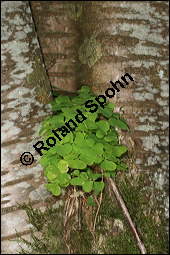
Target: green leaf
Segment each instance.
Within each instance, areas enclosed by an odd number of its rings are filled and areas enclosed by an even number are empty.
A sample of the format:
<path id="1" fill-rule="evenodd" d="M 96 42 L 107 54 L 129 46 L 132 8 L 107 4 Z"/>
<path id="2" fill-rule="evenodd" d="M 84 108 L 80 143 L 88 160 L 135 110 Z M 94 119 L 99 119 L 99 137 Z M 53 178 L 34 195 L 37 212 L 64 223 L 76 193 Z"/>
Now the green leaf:
<path id="1" fill-rule="evenodd" d="M 86 180 L 83 185 L 84 186 L 82 186 L 84 191 L 86 192 L 90 192 L 93 188 L 93 181 L 89 180 Z"/>
<path id="2" fill-rule="evenodd" d="M 48 180 L 51 180 L 49 181 L 56 179 L 59 173 L 59 171 L 55 170 L 56 171 L 47 172 L 46 177 L 47 175 Z"/>
<path id="3" fill-rule="evenodd" d="M 74 159 L 76 160 L 69 160 L 67 161 L 70 168 L 81 169 L 87 168 L 86 167 L 86 166 L 85 162 L 82 161 L 78 159 Z"/>
<path id="4" fill-rule="evenodd" d="M 117 160 L 116 156 L 106 151 L 103 153 L 103 154 L 105 158 L 111 161 L 116 162 L 117 162 Z"/>
<path id="5" fill-rule="evenodd" d="M 74 170 L 73 173 L 74 176 L 79 176 L 80 172 L 79 170 Z"/>
<path id="6" fill-rule="evenodd" d="M 112 117 L 116 119 L 120 119 L 120 114 L 118 113 L 114 113 L 113 112 Z"/>
<path id="7" fill-rule="evenodd" d="M 96 156 L 96 151 L 92 148 L 82 148 L 81 153 L 81 155 L 88 157 L 92 159 L 94 159 L 92 158 Z"/>
<path id="8" fill-rule="evenodd" d="M 67 182 L 63 184 L 60 184 L 61 187 L 67 187 L 70 183 L 71 182 Z"/>
<path id="9" fill-rule="evenodd" d="M 91 177 L 92 180 L 95 181 L 103 176 L 101 175 L 103 174 L 92 174 Z"/>
<path id="10" fill-rule="evenodd" d="M 71 153 L 72 154 L 69 154 L 63 157 L 64 159 L 64 160 L 68 161 L 69 160 L 77 159 L 77 156 L 73 154 L 73 150 Z"/>
<path id="11" fill-rule="evenodd" d="M 123 163 L 121 163 L 117 166 L 117 170 L 122 170 L 127 171 L 127 164 L 122 162 Z"/>
<path id="12" fill-rule="evenodd" d="M 90 166 L 93 165 L 94 160 L 86 155 L 82 154 L 79 156 L 79 159 L 83 161 L 88 165 Z"/>
<path id="13" fill-rule="evenodd" d="M 67 161 L 63 160 L 60 160 L 58 163 L 58 167 L 60 172 L 64 173 L 68 172 L 68 165 Z"/>
<path id="14" fill-rule="evenodd" d="M 92 148 L 95 142 L 94 139 L 90 138 L 86 138 L 88 139 L 84 140 L 83 145 L 83 147 L 91 147 Z"/>
<path id="15" fill-rule="evenodd" d="M 55 91 L 52 91 L 52 95 L 56 97 L 60 96 L 58 95 L 60 94 Z"/>
<path id="16" fill-rule="evenodd" d="M 115 146 L 112 148 L 113 154 L 117 157 L 119 157 L 127 151 L 127 147 L 125 146 Z"/>
<path id="17" fill-rule="evenodd" d="M 115 105 L 114 103 L 109 102 L 107 105 L 109 108 L 113 110 Z"/>
<path id="18" fill-rule="evenodd" d="M 80 153 L 81 153 L 82 149 L 79 145 L 75 144 L 72 145 L 73 150 L 72 148 L 72 154 L 75 155 L 76 159 Z"/>
<path id="19" fill-rule="evenodd" d="M 95 111 L 95 113 L 91 113 L 89 112 L 88 120 L 92 121 L 90 122 L 95 122 L 96 118 L 97 120 L 98 115 Z"/>
<path id="20" fill-rule="evenodd" d="M 76 131 L 83 131 L 88 132 L 88 130 L 84 124 L 85 123 L 80 123 L 76 129 Z"/>
<path id="21" fill-rule="evenodd" d="M 120 118 L 120 120 L 126 124 L 126 122 L 124 118 Z"/>
<path id="22" fill-rule="evenodd" d="M 113 171 L 116 169 L 116 164 L 113 162 L 108 160 L 104 160 L 100 165 L 102 169 L 106 170 Z"/>
<path id="23" fill-rule="evenodd" d="M 47 190 L 52 192 L 52 194 L 56 196 L 60 195 L 61 191 L 61 190 L 58 184 L 51 184 L 50 183 L 46 184 L 46 186 Z"/>
<path id="24" fill-rule="evenodd" d="M 99 129 L 102 133 L 102 134 L 106 135 L 108 131 L 110 128 L 110 126 L 108 122 L 104 120 L 101 120 L 97 122 L 98 127 Z"/>
<path id="25" fill-rule="evenodd" d="M 108 118 L 112 116 L 112 111 L 108 106 L 107 108 L 107 104 L 104 109 L 100 109 L 99 112 L 103 114 L 103 116 L 104 116 Z"/>
<path id="26" fill-rule="evenodd" d="M 80 175 L 81 178 L 85 180 L 88 180 L 88 176 L 86 172 L 81 172 Z"/>
<path id="27" fill-rule="evenodd" d="M 100 182 L 94 182 L 94 194 L 97 196 L 101 190 L 102 191 L 104 188 L 104 182 L 102 181 Z"/>
<path id="28" fill-rule="evenodd" d="M 98 155 L 102 155 L 103 154 L 103 150 L 104 146 L 102 143 L 96 143 L 93 147 L 94 152 Z"/>
<path id="29" fill-rule="evenodd" d="M 98 127 L 97 123 L 89 120 L 88 118 L 86 121 L 85 119 L 84 125 L 89 129 L 97 129 Z"/>
<path id="30" fill-rule="evenodd" d="M 48 163 L 50 159 L 45 155 L 41 155 L 43 156 L 41 157 L 39 162 L 41 163 L 39 164 L 43 164 L 41 165 L 46 166 Z"/>
<path id="31" fill-rule="evenodd" d="M 115 118 L 110 118 L 109 120 L 109 124 L 112 126 L 119 128 L 123 130 L 127 130 L 128 128 L 126 124 L 127 123 L 125 123 L 122 121 Z"/>
<path id="32" fill-rule="evenodd" d="M 114 147 L 109 144 L 111 143 L 105 142 L 104 146 L 104 150 L 107 151 L 111 154 L 112 150 L 112 147 Z"/>
<path id="33" fill-rule="evenodd" d="M 96 135 L 98 138 L 103 138 L 104 136 L 103 132 L 101 130 L 97 130 Z"/>
<path id="34" fill-rule="evenodd" d="M 116 175 L 116 170 L 112 171 L 105 171 L 104 173 L 105 177 L 110 178 L 111 177 L 115 177 Z"/>
<path id="35" fill-rule="evenodd" d="M 95 202 L 94 201 L 92 196 L 88 196 L 87 200 L 88 198 L 88 203 L 87 201 L 86 205 L 93 206 L 97 206 Z"/>
<path id="36" fill-rule="evenodd" d="M 62 108 L 62 112 L 64 113 L 65 117 L 68 117 L 68 119 L 72 119 L 73 116 L 73 119 L 76 114 L 77 113 L 75 108 L 73 105 L 70 109 L 70 107 L 66 107 Z"/>
<path id="37" fill-rule="evenodd" d="M 50 165 L 46 167 L 46 171 L 48 172 L 52 172 L 56 171 L 57 167 L 51 164 Z"/>
<path id="38" fill-rule="evenodd" d="M 110 173 L 111 176 L 115 178 L 116 176 L 116 171 L 114 171 Z"/>
<path id="39" fill-rule="evenodd" d="M 59 156 L 57 155 L 52 155 L 49 159 L 48 163 L 52 164 L 57 168 L 58 168 Z"/>
<path id="40" fill-rule="evenodd" d="M 60 171 L 57 177 L 58 180 L 60 185 L 62 186 L 64 184 L 68 183 L 70 180 L 70 175 L 67 173 L 62 173 Z"/>
<path id="41" fill-rule="evenodd" d="M 68 144 L 65 144 L 61 145 L 57 145 L 51 148 L 50 148 L 49 152 L 53 153 L 54 154 L 56 153 L 61 156 L 64 156 L 68 154 L 72 151 L 72 145 Z"/>
<path id="42" fill-rule="evenodd" d="M 80 146 L 82 145 L 83 142 L 84 144 L 84 136 L 82 132 L 77 132 L 75 138 L 74 143 Z"/>
<path id="43" fill-rule="evenodd" d="M 48 126 L 46 127 L 42 127 L 39 132 L 39 136 L 44 136 L 42 135 L 46 133 L 46 131 L 47 131 L 51 128 Z"/>
<path id="44" fill-rule="evenodd" d="M 73 133 L 72 132 L 68 133 L 64 138 L 63 136 L 62 141 L 57 142 L 60 144 L 69 143 L 71 143 L 69 144 L 73 143 Z"/>
<path id="45" fill-rule="evenodd" d="M 56 145 L 52 147 L 45 153 L 45 150 L 43 150 L 43 154 L 51 153 L 52 154 L 56 154 L 57 153 L 59 149 L 59 145 Z"/>
<path id="46" fill-rule="evenodd" d="M 83 99 L 85 99 L 85 97 L 82 94 L 78 96 L 71 99 L 72 103 L 78 106 L 79 105 L 79 109 L 80 109 L 80 106 L 84 104 L 84 100 Z M 84 98 L 82 99 L 82 98 Z"/>
<path id="47" fill-rule="evenodd" d="M 90 177 L 91 179 L 91 177 L 93 173 L 93 172 L 88 166 L 86 169 L 86 172 L 89 178 Z"/>
<path id="48" fill-rule="evenodd" d="M 99 155 L 102 150 L 103 152 L 103 148 L 101 151 L 101 148 L 97 148 L 97 146 L 95 147 L 94 145 L 93 149 L 87 148 L 82 148 L 81 155 L 78 157 L 82 160 L 88 165 L 90 166 L 94 164 L 94 162 L 96 163 L 100 163 L 102 161 L 102 157 L 99 156 L 98 153 Z"/>
<path id="49" fill-rule="evenodd" d="M 85 94 L 83 93 L 88 94 L 90 92 L 90 88 L 87 86 L 82 86 L 80 90 L 78 90 L 78 93 L 82 93 Z"/>
<path id="50" fill-rule="evenodd" d="M 105 177 L 110 178 L 111 174 L 110 176 L 110 172 L 106 172 L 105 170 L 104 175 Z"/>
<path id="51" fill-rule="evenodd" d="M 118 138 L 116 134 L 112 132 L 113 133 L 110 133 L 106 136 L 104 138 L 105 141 L 110 142 L 114 141 L 114 142 L 118 143 L 119 139 L 118 141 Z"/>
<path id="52" fill-rule="evenodd" d="M 68 122 L 71 118 L 76 124 L 75 126 L 73 123 L 70 123 L 70 127 L 73 129 L 77 127 L 77 124 L 76 121 L 74 121 L 75 116 L 77 112 L 73 113 L 65 113 L 65 122 Z"/>
<path id="53" fill-rule="evenodd" d="M 61 156 L 64 156 L 68 154 L 72 151 L 72 146 L 69 144 L 65 144 L 61 146 L 60 147 L 58 152 L 57 150 L 57 154 Z"/>
<path id="54" fill-rule="evenodd" d="M 61 115 L 53 116 L 49 121 L 50 124 L 54 124 L 56 128 L 62 126 L 63 123 L 64 125 L 64 115 L 60 114 Z"/>
<path id="55" fill-rule="evenodd" d="M 103 161 L 103 157 L 97 156 L 95 156 L 94 161 L 94 163 L 98 164 L 102 162 Z"/>
<path id="56" fill-rule="evenodd" d="M 74 177 L 76 178 L 72 178 L 70 182 L 70 184 L 75 185 L 82 186 L 85 182 L 85 180 L 79 177 Z"/>

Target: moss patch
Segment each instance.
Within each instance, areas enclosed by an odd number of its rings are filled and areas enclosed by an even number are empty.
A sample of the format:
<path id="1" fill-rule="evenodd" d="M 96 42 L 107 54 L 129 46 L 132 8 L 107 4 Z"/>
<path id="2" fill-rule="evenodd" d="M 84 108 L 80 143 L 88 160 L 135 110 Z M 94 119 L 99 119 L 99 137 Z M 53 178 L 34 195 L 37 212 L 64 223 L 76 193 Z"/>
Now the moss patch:
<path id="1" fill-rule="evenodd" d="M 71 19 L 72 20 L 76 21 L 78 20 L 82 13 L 82 5 L 78 3 L 68 3 L 67 6 L 68 13 Z"/>
<path id="2" fill-rule="evenodd" d="M 30 86 L 34 86 L 35 87 L 35 91 L 36 97 L 39 102 L 44 104 L 49 103 L 49 102 L 52 98 L 50 81 L 49 80 L 48 76 L 47 76 L 45 68 L 42 63 L 42 59 L 40 57 L 36 56 L 34 58 L 34 62 L 32 65 L 33 71 L 31 74 L 27 75 L 27 81 Z"/>
<path id="3" fill-rule="evenodd" d="M 27 254 L 56 254 L 69 253 L 69 251 L 74 254 L 141 254 L 135 239 L 129 227 L 117 202 L 111 193 L 109 187 L 106 185 L 101 206 L 97 220 L 96 229 L 95 234 L 91 231 L 97 208 L 87 207 L 85 204 L 82 216 L 82 229 L 78 231 L 77 214 L 72 218 L 66 228 L 67 236 L 67 242 L 64 241 L 64 236 L 65 234 L 63 225 L 64 219 L 64 210 L 63 206 L 57 209 L 49 207 L 45 213 L 41 213 L 40 211 L 24 205 L 23 209 L 25 209 L 29 218 L 29 222 L 31 222 L 35 228 L 35 230 L 41 232 L 41 238 L 38 239 L 34 233 L 32 236 L 32 243 L 26 243 L 29 248 L 29 253 L 26 251 Z M 118 175 L 116 181 L 123 198 L 134 222 L 137 228 L 139 234 L 147 250 L 147 254 L 168 254 L 168 238 L 163 226 L 165 226 L 161 215 L 157 214 L 157 207 L 156 203 L 152 209 L 147 198 L 147 192 L 143 189 L 144 185 L 143 178 L 138 176 L 138 178 L 123 176 L 121 172 L 121 175 Z M 25 250 L 21 249 L 21 253 L 23 254 Z M 91 210 L 92 214 L 88 214 Z"/>
<path id="4" fill-rule="evenodd" d="M 144 179 L 141 175 L 137 178 L 132 177 L 134 176 L 128 177 L 120 175 L 117 179 L 118 186 L 124 200 L 132 218 L 136 226 L 140 236 L 142 240 L 145 245 L 148 254 L 168 254 L 168 237 L 164 227 L 166 225 L 164 221 L 164 217 L 160 214 L 158 209 L 159 207 L 156 201 L 151 208 L 150 202 L 148 198 L 147 190 L 143 190 L 144 184 Z M 122 253 L 126 251 L 126 241 L 123 242 Z M 127 228 L 130 237 L 130 231 L 128 225 Z M 119 212 L 119 209 L 116 213 L 117 216 Z M 120 243 L 117 247 L 122 244 Z M 128 247 L 128 241 L 127 244 Z M 135 251 L 135 245 L 134 248 Z"/>
<path id="5" fill-rule="evenodd" d="M 19 206 L 26 211 L 29 220 L 27 221 L 33 225 L 33 230 L 31 234 L 31 241 L 27 241 L 27 240 L 23 238 L 18 234 L 17 237 L 16 241 L 20 244 L 20 249 L 19 254 L 58 254 L 65 253 L 66 249 L 66 247 L 62 238 L 64 233 L 62 223 L 63 225 L 62 217 L 64 208 L 61 206 L 58 208 L 54 208 L 50 205 L 48 209 L 43 213 L 38 209 L 33 209 L 32 205 L 30 204 L 26 205 L 26 204 Z M 22 244 L 25 244 L 27 248 L 22 248 Z"/>
<path id="6" fill-rule="evenodd" d="M 83 43 L 80 47 L 78 51 L 79 57 L 79 59 L 82 64 L 86 64 L 90 67 L 92 67 L 102 56 L 101 44 L 99 42 L 98 44 L 96 40 L 93 36 L 91 37 L 87 37 L 85 38 Z"/>
<path id="7" fill-rule="evenodd" d="M 92 245 L 93 247 L 93 238 L 92 234 L 87 227 L 88 226 L 83 225 L 82 229 L 81 230 L 77 230 L 71 227 L 70 236 L 69 240 L 68 240 L 70 244 L 71 249 L 73 254 L 91 254 L 92 250 L 93 250 Z"/>

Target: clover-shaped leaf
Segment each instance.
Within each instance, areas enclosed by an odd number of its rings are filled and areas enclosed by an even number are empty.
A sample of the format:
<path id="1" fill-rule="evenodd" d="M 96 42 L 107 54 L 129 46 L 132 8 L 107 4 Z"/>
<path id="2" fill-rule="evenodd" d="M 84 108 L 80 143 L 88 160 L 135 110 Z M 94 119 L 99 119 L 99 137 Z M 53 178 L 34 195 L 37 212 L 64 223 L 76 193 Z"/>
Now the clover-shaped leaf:
<path id="1" fill-rule="evenodd" d="M 84 186 L 82 186 L 84 191 L 86 192 L 90 192 L 93 188 L 93 181 L 89 180 L 86 180 L 83 185 Z"/>
<path id="2" fill-rule="evenodd" d="M 84 184 L 85 180 L 83 178 L 79 177 L 74 177 L 76 178 L 71 179 L 70 184 L 75 185 L 82 186 Z"/>
<path id="3" fill-rule="evenodd" d="M 58 163 L 58 168 L 60 172 L 64 173 L 68 172 L 68 164 L 66 160 L 60 160 Z"/>
<path id="4" fill-rule="evenodd" d="M 58 184 L 51 184 L 50 183 L 46 184 L 46 186 L 47 190 L 52 192 L 52 194 L 56 196 L 60 195 L 61 191 L 61 190 Z"/>
<path id="5" fill-rule="evenodd" d="M 104 188 L 104 182 L 102 181 L 100 182 L 94 182 L 94 194 L 97 196 L 101 190 L 102 191 Z"/>
<path id="6" fill-rule="evenodd" d="M 92 206 L 97 206 L 95 202 L 94 201 L 92 196 L 88 196 L 87 200 L 88 199 L 87 205 Z"/>
<path id="7" fill-rule="evenodd" d="M 127 147 L 123 146 L 119 143 L 117 128 L 124 130 L 129 130 L 125 120 L 121 118 L 119 113 L 113 113 L 114 103 L 106 102 L 103 109 L 100 105 L 94 113 L 84 106 L 87 106 L 86 102 L 94 102 L 96 105 L 96 95 L 90 92 L 90 88 L 87 86 L 82 86 L 77 92 L 77 96 L 66 96 L 55 93 L 56 99 L 50 103 L 54 112 L 53 116 L 46 117 L 42 124 L 39 135 L 43 137 L 43 149 L 41 149 L 42 156 L 40 162 L 44 167 L 44 174 L 48 179 L 47 189 L 54 195 L 57 196 L 61 194 L 61 187 L 67 187 L 68 185 L 81 186 L 84 192 L 92 194 L 96 196 L 104 189 L 104 183 L 102 179 L 102 174 L 95 168 L 92 167 L 95 165 L 99 165 L 104 171 L 103 175 L 108 178 L 116 176 L 116 170 L 127 171 L 127 165 L 121 161 L 122 155 L 127 151 Z M 94 37 L 85 39 L 83 44 L 79 50 L 79 58 L 82 64 L 87 64 L 91 68 L 101 56 L 101 47 Z M 96 205 L 93 200 L 93 196 L 89 195 L 87 205 Z M 80 112 L 86 117 L 79 122 L 76 117 Z"/>
<path id="8" fill-rule="evenodd" d="M 77 169 L 82 169 L 86 168 L 86 166 L 85 162 L 81 161 L 83 160 L 76 159 L 72 159 L 74 160 L 69 160 L 67 161 L 70 168 L 76 169 L 79 168 Z"/>
<path id="9" fill-rule="evenodd" d="M 127 151 L 127 147 L 125 146 L 114 146 L 112 149 L 114 155 L 118 157 L 119 157 Z"/>
<path id="10" fill-rule="evenodd" d="M 106 170 L 113 171 L 116 169 L 116 164 L 113 162 L 108 160 L 104 160 L 100 165 L 102 169 Z"/>
<path id="11" fill-rule="evenodd" d="M 118 119 L 114 118 L 110 118 L 109 121 L 109 123 L 111 126 L 119 128 L 123 130 L 128 130 L 128 128 L 125 122 L 122 121 Z"/>

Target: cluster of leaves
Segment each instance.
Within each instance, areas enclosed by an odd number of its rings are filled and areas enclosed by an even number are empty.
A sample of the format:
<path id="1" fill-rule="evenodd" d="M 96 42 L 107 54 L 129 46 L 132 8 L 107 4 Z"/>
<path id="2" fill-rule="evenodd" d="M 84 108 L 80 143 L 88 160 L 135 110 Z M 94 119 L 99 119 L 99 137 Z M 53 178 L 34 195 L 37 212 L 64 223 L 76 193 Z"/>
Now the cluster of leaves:
<path id="1" fill-rule="evenodd" d="M 65 123 L 71 119 L 75 121 L 75 117 L 77 114 L 77 108 L 81 111 L 86 118 L 82 123 L 77 123 L 77 127 L 72 129 L 61 141 L 57 141 L 56 145 L 47 150 L 42 149 L 43 154 L 39 162 L 45 167 L 45 175 L 48 179 L 47 189 L 57 196 L 61 194 L 61 187 L 66 187 L 71 184 L 72 185 L 82 186 L 83 191 L 89 193 L 93 191 L 96 196 L 104 189 L 104 183 L 102 179 L 102 174 L 92 171 L 90 167 L 93 165 L 98 165 L 103 169 L 105 177 L 115 177 L 116 170 L 127 170 L 127 165 L 120 160 L 120 158 L 127 150 L 126 146 L 119 145 L 118 134 L 115 128 L 119 128 L 126 131 L 128 128 L 124 119 L 120 118 L 119 113 L 113 113 L 114 105 L 113 103 L 106 102 L 104 109 L 98 105 L 96 112 L 92 113 L 86 109 L 85 104 L 86 100 L 91 100 L 95 103 L 97 103 L 95 100 L 96 96 L 91 93 L 89 87 L 84 86 L 77 92 L 78 96 L 71 97 L 60 95 L 53 101 L 51 103 L 54 116 L 50 116 L 45 119 L 39 134 L 40 136 L 44 135 L 44 146 L 49 147 L 46 141 L 48 138 L 52 137 L 56 138 L 52 131 L 53 130 L 58 131 Z M 90 199 L 89 202 L 93 203 Z"/>

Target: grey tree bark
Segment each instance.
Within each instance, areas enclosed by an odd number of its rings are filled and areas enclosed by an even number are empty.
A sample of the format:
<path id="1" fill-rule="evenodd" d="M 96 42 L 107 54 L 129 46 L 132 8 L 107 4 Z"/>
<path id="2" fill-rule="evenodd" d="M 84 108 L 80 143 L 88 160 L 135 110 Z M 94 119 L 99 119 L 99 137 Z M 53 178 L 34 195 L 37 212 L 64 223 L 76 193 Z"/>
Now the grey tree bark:
<path id="1" fill-rule="evenodd" d="M 121 141 L 127 145 L 129 149 L 133 151 L 134 157 L 133 166 L 130 167 L 130 171 L 135 174 L 143 174 L 150 199 L 150 203 L 156 200 L 159 204 L 159 213 L 163 213 L 164 217 L 167 218 L 169 205 L 168 194 L 168 129 L 169 125 L 168 120 L 168 113 L 169 105 L 168 98 L 169 94 L 168 75 L 168 1 L 144 1 L 140 2 L 132 1 L 89 1 L 80 3 L 82 6 L 82 13 L 77 22 L 81 34 L 80 47 L 78 51 L 78 55 L 81 65 L 78 73 L 80 84 L 88 84 L 96 94 L 105 94 L 106 88 L 112 88 L 110 81 L 117 82 L 125 73 L 129 73 L 134 79 L 134 83 L 127 79 L 130 84 L 123 89 L 119 86 L 120 92 L 115 94 L 109 101 L 116 103 L 116 109 L 126 120 L 130 128 L 130 133 L 120 133 Z"/>
<path id="2" fill-rule="evenodd" d="M 8 254 L 11 252 L 15 253 L 17 248 L 16 243 L 10 241 L 15 235 L 16 231 L 25 234 L 29 232 L 30 225 L 26 223 L 26 215 L 22 210 L 18 210 L 17 203 L 21 203 L 30 201 L 35 204 L 39 204 L 39 206 L 45 206 L 44 198 L 52 196 L 45 189 L 41 166 L 38 162 L 39 157 L 32 146 L 39 140 L 38 135 L 38 131 L 42 121 L 50 109 L 49 105 L 45 105 L 52 99 L 51 88 L 44 65 L 39 44 L 35 30 L 29 5 L 27 1 L 2 1 L 2 93 L 2 183 L 2 253 Z M 34 157 L 34 162 L 30 165 L 25 165 L 21 164 L 20 157 L 23 152 L 30 152 Z"/>

